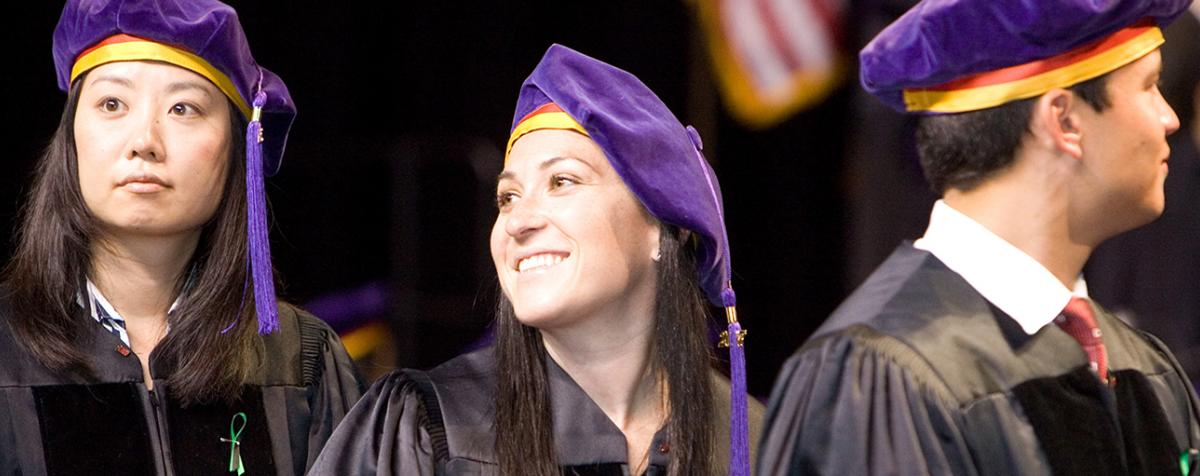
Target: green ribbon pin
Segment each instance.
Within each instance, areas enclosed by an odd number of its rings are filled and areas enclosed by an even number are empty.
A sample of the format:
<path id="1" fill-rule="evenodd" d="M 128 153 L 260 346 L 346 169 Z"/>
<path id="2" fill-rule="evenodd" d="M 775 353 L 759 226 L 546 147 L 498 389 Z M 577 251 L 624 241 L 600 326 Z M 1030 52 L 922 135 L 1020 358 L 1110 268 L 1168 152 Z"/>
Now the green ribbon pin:
<path id="1" fill-rule="evenodd" d="M 219 438 L 223 442 L 231 443 L 231 449 L 229 467 L 229 472 L 236 472 L 238 476 L 244 475 L 245 468 L 240 455 L 240 436 L 247 422 L 247 418 L 246 414 L 242 412 L 238 412 L 232 417 L 230 427 L 230 438 Z M 238 426 L 239 417 L 241 419 L 240 426 Z"/>
<path id="2" fill-rule="evenodd" d="M 1189 449 L 1182 452 L 1179 459 L 1180 468 L 1182 476 L 1188 476 L 1191 472 L 1193 462 L 1197 461 L 1197 456 L 1200 456 L 1200 451 L 1193 449 Z"/>

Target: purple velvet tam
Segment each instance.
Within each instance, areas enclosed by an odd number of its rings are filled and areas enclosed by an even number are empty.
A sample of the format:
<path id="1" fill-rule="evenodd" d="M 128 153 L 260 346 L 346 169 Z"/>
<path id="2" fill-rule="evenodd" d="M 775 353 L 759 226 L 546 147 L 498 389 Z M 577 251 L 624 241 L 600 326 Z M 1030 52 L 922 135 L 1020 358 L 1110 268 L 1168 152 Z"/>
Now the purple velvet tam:
<path id="1" fill-rule="evenodd" d="M 590 138 L 597 143 L 625 184 L 652 215 L 661 221 L 690 231 L 698 235 L 697 266 L 700 284 L 710 300 L 717 306 L 733 306 L 735 299 L 730 283 L 730 258 L 724 221 L 721 194 L 717 178 L 700 151 L 703 147 L 698 133 L 690 126 L 684 127 L 660 99 L 637 78 L 627 72 L 558 44 L 551 46 L 521 87 L 514 116 L 512 130 L 529 113 L 551 101 L 585 128 Z"/>
<path id="2" fill-rule="evenodd" d="M 1166 25 L 1187 8 L 1190 0 L 923 0 L 878 34 L 860 53 L 860 80 L 865 89 L 898 111 L 905 112 L 904 89 L 929 88 L 968 76 L 1048 58 L 1101 39 L 1145 19 Z"/>
<path id="3" fill-rule="evenodd" d="M 148 1 L 120 0 L 67 0 L 53 37 L 53 52 L 59 89 L 69 90 L 72 70 L 80 55 L 113 35 L 124 34 L 168 45 L 200 57 L 228 77 L 236 91 L 225 91 L 226 95 L 238 94 L 230 98 L 240 105 L 245 115 L 259 90 L 265 92 L 267 99 L 262 111 L 263 137 L 263 174 L 270 176 L 278 171 L 296 109 L 287 88 L 280 78 L 255 62 L 235 10 L 227 5 L 213 0 L 170 0 Z"/>

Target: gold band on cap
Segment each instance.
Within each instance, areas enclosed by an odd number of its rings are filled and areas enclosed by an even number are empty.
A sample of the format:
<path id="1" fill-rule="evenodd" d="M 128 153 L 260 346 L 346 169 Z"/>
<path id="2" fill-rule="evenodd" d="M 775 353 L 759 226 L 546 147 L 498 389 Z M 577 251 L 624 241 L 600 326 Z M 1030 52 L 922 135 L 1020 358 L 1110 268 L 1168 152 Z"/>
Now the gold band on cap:
<path id="1" fill-rule="evenodd" d="M 513 130 L 507 143 L 505 153 L 505 163 L 516 140 L 522 136 L 534 131 L 548 129 L 573 131 L 588 137 L 589 135 L 583 126 L 553 103 L 548 103 L 531 112 L 522 119 Z"/>
<path id="2" fill-rule="evenodd" d="M 1157 49 L 1164 41 L 1161 30 L 1156 26 L 1144 22 L 1121 30 L 1103 39 L 1056 56 L 1023 64 L 968 76 L 935 87 L 904 89 L 903 94 L 906 109 L 911 112 L 956 113 L 990 108 L 1012 101 L 1038 96 L 1054 88 L 1064 88 L 1106 74 L 1134 61 Z"/>
<path id="3" fill-rule="evenodd" d="M 219 88 L 239 109 L 247 117 L 251 117 L 252 111 L 229 77 L 199 56 L 171 46 L 128 35 L 121 34 L 108 38 L 94 47 L 84 51 L 76 60 L 71 72 L 70 81 L 72 82 L 80 75 L 98 66 L 112 62 L 127 61 L 160 61 L 192 71 L 204 77 Z"/>

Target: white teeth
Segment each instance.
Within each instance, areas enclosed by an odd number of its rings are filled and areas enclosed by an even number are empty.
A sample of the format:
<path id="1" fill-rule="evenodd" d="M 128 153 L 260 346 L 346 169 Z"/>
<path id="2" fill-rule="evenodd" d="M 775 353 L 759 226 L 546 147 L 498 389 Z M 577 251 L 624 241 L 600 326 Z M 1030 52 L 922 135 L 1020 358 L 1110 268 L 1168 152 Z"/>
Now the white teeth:
<path id="1" fill-rule="evenodd" d="M 553 266 L 563 261 L 564 257 L 554 254 L 540 254 L 528 257 L 519 261 L 517 267 L 519 272 L 523 272 L 540 268 Z"/>

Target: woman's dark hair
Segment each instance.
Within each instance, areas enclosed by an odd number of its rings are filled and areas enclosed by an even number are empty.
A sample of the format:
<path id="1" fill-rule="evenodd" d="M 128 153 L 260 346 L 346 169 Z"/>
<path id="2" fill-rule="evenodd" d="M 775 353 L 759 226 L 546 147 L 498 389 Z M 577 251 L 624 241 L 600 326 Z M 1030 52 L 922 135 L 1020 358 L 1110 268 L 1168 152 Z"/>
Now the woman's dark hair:
<path id="1" fill-rule="evenodd" d="M 14 256 L 4 270 L 2 280 L 11 307 L 8 321 L 16 338 L 34 358 L 53 371 L 76 374 L 89 379 L 94 373 L 90 356 L 83 350 L 98 324 L 85 314 L 77 300 L 90 272 L 91 247 L 100 236 L 98 225 L 84 202 L 80 189 L 73 125 L 85 74 L 73 83 L 58 128 L 35 169 L 31 191 L 21 213 Z M 217 400 L 229 401 L 237 398 L 260 354 L 261 340 L 257 334 L 256 314 L 252 299 L 252 285 L 246 282 L 247 257 L 244 146 L 237 131 L 245 130 L 245 119 L 230 102 L 232 144 L 221 202 L 212 218 L 203 226 L 196 250 L 176 285 L 181 291 L 190 274 L 190 284 L 177 309 L 168 316 L 169 333 L 154 351 L 155 368 L 171 369 L 167 382 L 172 395 L 187 405 Z"/>
<path id="2" fill-rule="evenodd" d="M 710 369 L 714 358 L 706 340 L 707 308 L 697 284 L 694 254 L 680 239 L 679 229 L 663 225 L 660 242 L 661 258 L 658 263 L 655 326 L 651 358 L 651 373 L 665 378 L 669 399 L 668 438 L 671 443 L 669 475 L 713 474 L 714 466 L 714 425 L 711 418 L 714 413 Z M 499 396 L 497 401 L 495 447 L 502 475 L 558 475 L 562 472 L 556 463 L 546 369 L 547 354 L 538 330 L 522 324 L 517 320 L 510 302 L 500 293 L 497 315 L 497 335 L 495 350 L 497 356 Z"/>
<path id="3" fill-rule="evenodd" d="M 1010 165 L 1029 127 L 1035 97 L 981 110 L 958 113 L 924 116 L 919 119 L 916 136 L 918 152 L 924 173 L 933 190 L 940 195 L 950 188 L 970 190 Z M 1068 88 L 1097 112 L 1102 112 L 1111 105 L 1106 89 L 1108 73 Z"/>

